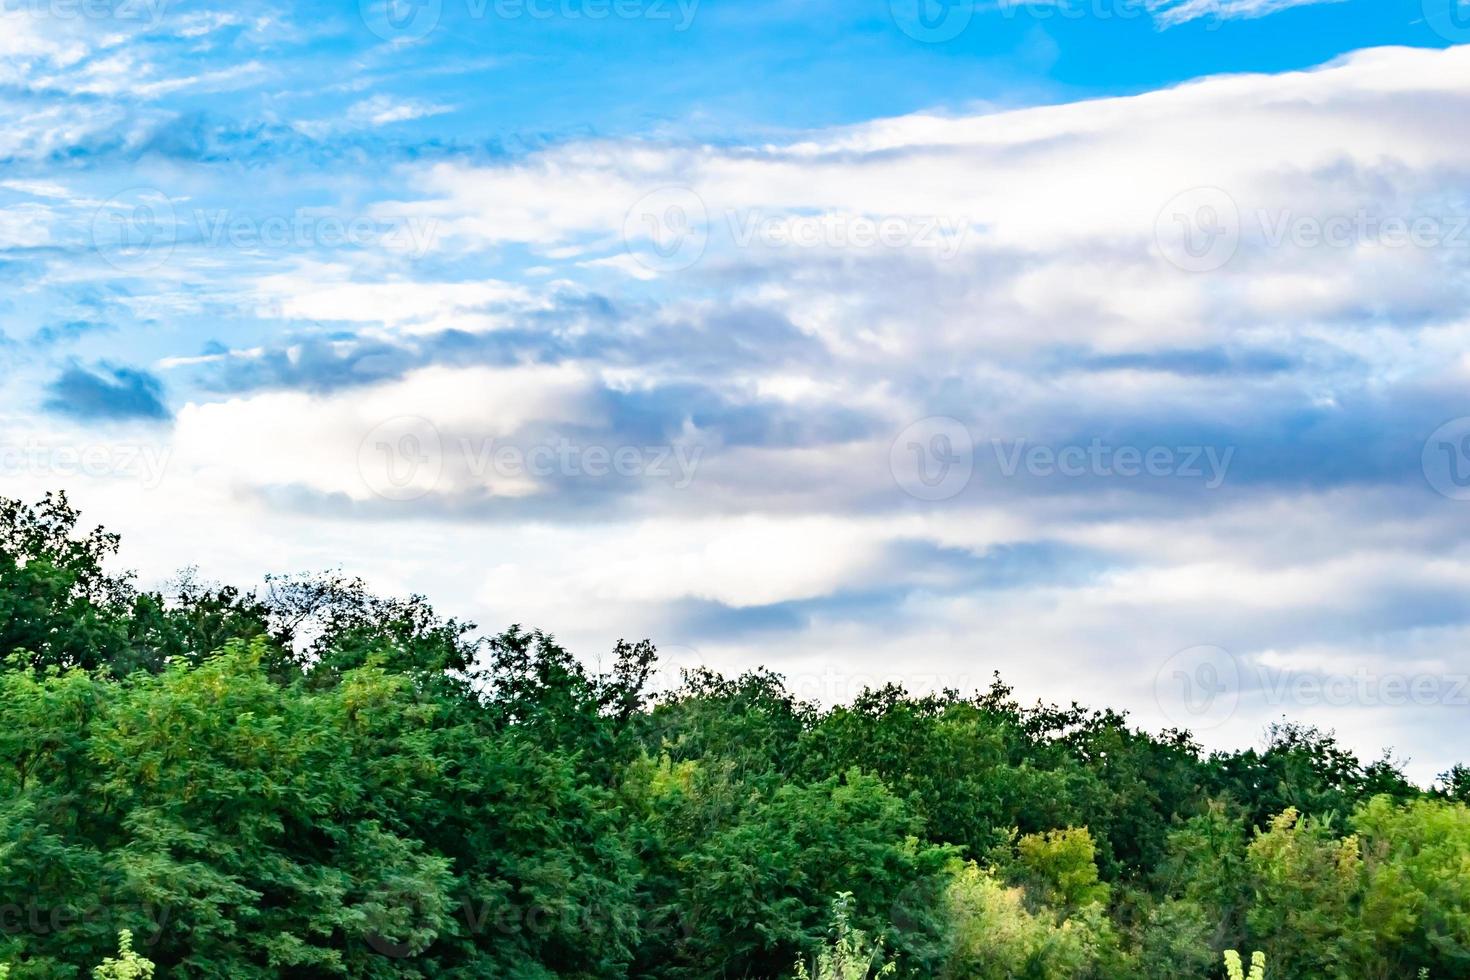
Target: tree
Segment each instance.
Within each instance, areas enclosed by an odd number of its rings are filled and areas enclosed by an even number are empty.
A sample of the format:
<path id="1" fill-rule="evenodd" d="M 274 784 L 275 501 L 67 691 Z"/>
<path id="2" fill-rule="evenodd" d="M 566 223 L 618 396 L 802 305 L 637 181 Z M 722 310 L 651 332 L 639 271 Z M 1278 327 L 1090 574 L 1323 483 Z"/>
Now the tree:
<path id="1" fill-rule="evenodd" d="M 1272 819 L 1268 829 L 1251 842 L 1246 853 L 1255 893 L 1248 917 L 1249 935 L 1263 948 L 1272 963 L 1287 976 L 1347 977 L 1353 974 L 1357 921 L 1354 907 L 1362 867 L 1357 837 L 1337 838 L 1332 832 L 1330 819 L 1303 817 L 1292 807 Z"/>
<path id="2" fill-rule="evenodd" d="M 852 928 L 851 919 L 852 893 L 843 893 L 833 904 L 832 921 L 832 941 L 817 952 L 812 973 L 807 971 L 805 962 L 799 959 L 795 965 L 795 980 L 867 980 L 871 977 L 889 976 L 897 973 L 897 963 L 882 960 L 883 945 L 881 940 L 871 943 L 861 930 Z"/>
<path id="3" fill-rule="evenodd" d="M 117 958 L 109 957 L 93 971 L 94 980 L 151 980 L 154 973 L 154 964 L 134 951 L 132 933 L 127 929 L 120 931 L 118 940 L 119 954 Z"/>
<path id="4" fill-rule="evenodd" d="M 982 980 L 1009 980 L 1020 977 L 1054 980 L 1102 975 L 1133 976 L 1123 959 L 1116 934 L 1103 909 L 1095 904 L 1082 907 L 1070 916 L 1041 902 L 1019 886 L 1007 886 L 992 873 L 971 862 L 952 868 L 952 880 L 946 898 L 951 947 L 944 975 Z"/>
<path id="5" fill-rule="evenodd" d="M 919 696 L 888 686 L 824 711 L 798 700 L 772 670 L 729 678 L 697 669 L 668 697 L 649 697 L 653 644 L 618 641 L 606 669 L 591 668 L 547 633 L 515 627 L 485 640 L 420 597 L 384 599 L 344 573 L 270 578 L 262 591 L 201 583 L 192 572 L 156 593 L 111 568 L 119 541 L 102 529 L 87 531 L 61 495 L 36 504 L 0 504 L 0 896 L 23 897 L 0 908 L 0 960 L 15 980 L 94 976 L 311 977 L 691 980 L 712 976 L 775 976 L 793 968 L 830 980 L 888 974 L 1041 980 L 1215 977 L 1228 950 L 1261 950 L 1277 976 L 1377 980 L 1409 976 L 1470 976 L 1470 823 L 1464 767 L 1452 768 L 1428 794 L 1410 786 L 1390 755 L 1366 764 L 1312 727 L 1277 725 L 1264 749 L 1202 757 L 1187 733 L 1136 731 L 1119 712 L 1018 703 L 999 679 L 984 693 Z"/>
<path id="6" fill-rule="evenodd" d="M 113 664 L 125 672 L 136 665 L 127 630 L 127 615 L 136 595 L 128 576 L 110 574 L 105 566 L 117 553 L 121 538 L 100 528 L 79 531 L 80 516 L 63 493 L 56 493 L 33 505 L 0 497 L 0 621 L 0 656 L 22 653 L 23 662 L 31 666 L 92 669 Z"/>
<path id="7" fill-rule="evenodd" d="M 1266 972 L 1266 959 L 1264 954 L 1259 951 L 1252 953 L 1249 975 L 1245 972 L 1239 952 L 1234 950 L 1228 950 L 1223 954 L 1227 973 L 1228 980 L 1265 980 Z"/>
<path id="8" fill-rule="evenodd" d="M 933 947 L 923 922 L 907 922 L 905 930 L 894 929 L 890 918 L 912 886 L 938 878 L 955 852 L 919 841 L 913 816 L 878 780 L 854 770 L 809 785 L 776 778 L 747 779 L 728 766 L 709 768 L 665 762 L 647 770 L 637 796 L 644 808 L 639 820 L 651 840 L 641 848 L 650 854 L 641 905 L 658 911 L 660 922 L 678 926 L 656 934 L 638 962 L 639 976 L 701 977 L 720 974 L 775 976 L 822 943 L 830 894 L 852 892 L 851 923 L 868 935 L 882 938 L 901 960 L 912 959 L 922 968 Z"/>
<path id="9" fill-rule="evenodd" d="M 800 757 L 810 778 L 856 766 L 876 776 L 909 803 L 922 820 L 929 841 L 962 845 L 972 857 L 1009 843 L 1011 827 L 1031 832 L 1053 826 L 1056 820 L 1081 817 L 1072 797 L 1077 782 L 1066 751 L 1054 754 L 1029 740 L 1020 708 L 998 696 L 987 702 L 964 700 L 954 693 L 915 697 L 894 685 L 862 692 L 850 706 L 836 706 L 815 722 L 803 740 Z"/>
<path id="10" fill-rule="evenodd" d="M 1362 946 L 1356 954 L 1366 977 L 1426 968 L 1432 976 L 1454 976 L 1470 972 L 1470 874 L 1466 874 L 1466 857 L 1470 852 L 1470 809 L 1463 804 L 1423 799 L 1399 805 L 1389 796 L 1376 797 L 1354 815 L 1352 822 L 1363 856 L 1363 879 L 1359 910 L 1365 930 L 1359 934 Z"/>
<path id="11" fill-rule="evenodd" d="M 1398 765 L 1387 756 L 1366 765 L 1357 756 L 1339 746 L 1334 734 L 1300 724 L 1280 723 L 1270 727 L 1265 750 L 1212 755 L 1207 774 L 1212 795 L 1223 795 L 1245 806 L 1249 826 L 1262 826 L 1289 807 L 1313 817 L 1346 820 L 1356 806 L 1381 793 L 1408 800 L 1419 793 L 1403 776 Z"/>
<path id="12" fill-rule="evenodd" d="M 1099 880 L 1094 842 L 1087 828 L 1083 827 L 1026 835 L 1017 842 L 1017 863 L 1032 889 L 1039 893 L 1043 900 L 1060 908 L 1074 910 L 1089 905 L 1105 905 L 1109 899 L 1111 889 Z"/>

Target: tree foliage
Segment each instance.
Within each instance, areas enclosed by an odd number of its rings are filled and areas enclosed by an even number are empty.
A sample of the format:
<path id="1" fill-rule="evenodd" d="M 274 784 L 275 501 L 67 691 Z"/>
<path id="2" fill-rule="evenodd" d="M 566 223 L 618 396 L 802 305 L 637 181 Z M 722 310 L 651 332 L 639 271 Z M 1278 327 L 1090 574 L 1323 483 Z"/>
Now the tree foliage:
<path id="1" fill-rule="evenodd" d="M 514 626 L 493 637 L 437 613 L 425 598 L 387 599 L 342 572 L 274 577 L 255 590 L 204 583 L 192 572 L 151 593 L 114 568 L 118 537 L 86 527 L 63 495 L 32 504 L 0 500 L 0 897 L 0 962 L 22 978 L 164 977 L 705 978 L 712 977 L 1221 978 L 1232 950 L 1262 950 L 1274 978 L 1470 977 L 1470 778 L 1457 766 L 1430 792 L 1410 785 L 1391 756 L 1365 763 L 1320 730 L 1283 723 L 1259 749 L 1205 755 L 1186 732 L 1142 732 L 1116 711 L 1018 703 L 999 678 L 986 691 L 917 696 L 892 685 L 825 709 L 802 702 L 768 669 L 730 678 L 699 669 L 658 699 L 647 690 L 658 657 L 651 643 L 619 641 L 597 671 L 545 633 Z"/>

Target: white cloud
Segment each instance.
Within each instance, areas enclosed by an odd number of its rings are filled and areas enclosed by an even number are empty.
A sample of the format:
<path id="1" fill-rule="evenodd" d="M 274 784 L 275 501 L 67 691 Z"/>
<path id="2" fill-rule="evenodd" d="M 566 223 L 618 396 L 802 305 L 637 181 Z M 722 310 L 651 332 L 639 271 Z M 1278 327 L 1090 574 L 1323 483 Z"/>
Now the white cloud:
<path id="1" fill-rule="evenodd" d="M 137 357 L 168 369 L 178 409 L 169 479 L 151 496 L 114 497 L 145 536 L 149 568 L 166 561 L 156 540 L 219 539 L 218 574 L 340 564 L 498 626 L 513 619 L 555 629 L 576 648 L 600 649 L 611 635 L 651 633 L 731 667 L 766 662 L 819 679 L 823 672 L 982 684 L 999 668 L 1028 695 L 1135 706 L 1149 723 L 1169 723 L 1151 688 L 1175 650 L 1215 642 L 1250 664 L 1379 669 L 1447 663 L 1462 637 L 1445 600 L 1470 585 L 1460 509 L 1417 483 L 1421 416 L 1452 405 L 1467 377 L 1466 249 L 1385 246 L 1373 232 L 1335 247 L 1271 240 L 1273 229 L 1349 216 L 1453 216 L 1470 196 L 1470 165 L 1450 134 L 1470 115 L 1470 48 L 1365 51 L 1314 71 L 1213 78 L 1137 96 L 969 115 L 920 114 L 804 133 L 760 147 L 576 138 L 489 164 L 456 155 L 310 190 L 377 219 L 417 219 L 434 231 L 421 250 L 297 250 L 261 257 L 188 251 L 115 300 L 131 314 L 160 321 Z M 929 414 L 964 418 L 984 459 L 991 439 L 1236 441 L 1237 469 L 1224 487 L 1005 478 L 983 467 L 965 496 L 930 506 L 901 494 L 889 465 L 896 435 Z M 303 348 L 277 334 L 315 320 L 323 347 L 345 352 L 362 339 L 421 354 L 443 330 L 481 332 L 448 362 L 324 394 L 277 390 L 225 395 L 188 388 L 226 356 L 182 343 L 172 324 L 228 314 L 234 359 L 300 358 Z M 602 442 L 677 441 L 705 449 L 695 481 L 680 491 L 641 482 L 600 498 L 584 484 L 490 474 L 460 445 L 568 434 Z M 972 230 L 961 251 L 737 242 L 735 232 L 753 217 L 781 229 L 883 216 L 963 218 Z M 1178 193 L 1221 187 L 1242 222 L 1238 251 L 1219 270 L 1190 272 L 1169 263 L 1159 217 Z M 632 209 L 662 188 L 697 192 L 709 245 L 687 268 L 659 264 Z M 386 500 L 370 464 L 414 428 L 403 419 L 431 423 L 441 457 L 415 500 Z M 100 124 L 88 106 L 64 113 L 8 107 L 0 152 L 42 155 Z M 128 57 L 103 51 L 86 62 L 44 39 L 11 43 L 57 78 L 107 91 L 129 72 Z M 5 189 L 37 198 L 0 210 L 0 234 L 27 248 L 47 244 L 44 210 L 69 190 L 17 177 Z M 356 126 L 388 126 L 445 107 L 377 96 L 345 113 Z M 1186 1 L 1158 7 L 1163 20 L 1261 15 L 1283 3 Z M 1249 743 L 1266 720 L 1294 706 L 1251 701 L 1213 737 Z M 1370 727 L 1414 727 L 1387 707 L 1352 714 L 1359 742 L 1378 743 Z M 710 642 L 690 607 L 735 624 Z M 98 283 L 97 275 L 54 263 L 45 274 Z M 1237 370 L 1233 357 L 1258 351 L 1264 366 Z M 504 270 L 524 257 L 542 283 Z"/>
<path id="2" fill-rule="evenodd" d="M 683 275 L 686 268 L 730 271 L 725 279 L 768 291 L 778 282 L 787 314 L 839 345 L 861 324 L 867 348 L 918 356 L 923 349 L 1011 351 L 1061 343 L 1121 349 L 1216 342 L 1254 320 L 1341 317 L 1366 308 L 1421 311 L 1427 290 L 1448 307 L 1456 288 L 1435 269 L 1440 256 L 1421 248 L 1382 247 L 1371 237 L 1339 247 L 1314 247 L 1278 237 L 1297 220 L 1324 222 L 1358 214 L 1407 219 L 1445 213 L 1448 190 L 1470 184 L 1470 168 L 1442 133 L 1470 111 L 1469 46 L 1440 51 L 1400 49 L 1366 51 L 1313 71 L 1214 78 L 1139 96 L 960 117 L 923 114 L 822 132 L 757 151 L 604 140 L 566 144 L 492 167 L 440 162 L 407 175 L 423 196 L 383 207 L 436 222 L 436 249 L 447 255 L 521 242 L 546 258 L 649 280 Z M 824 213 L 840 220 L 890 216 L 921 230 L 937 221 L 961 222 L 970 229 L 957 256 L 919 247 L 858 249 L 830 241 L 804 246 L 741 245 L 739 232 L 753 221 L 819 220 Z M 1165 207 L 1197 188 L 1221 188 L 1239 218 L 1239 248 L 1218 275 L 1190 275 L 1166 261 L 1185 228 L 1171 223 Z M 631 214 L 646 206 L 658 223 L 669 200 L 690 212 L 686 187 L 699 196 L 689 220 L 708 232 L 703 258 L 664 270 Z M 925 330 L 914 330 L 913 311 L 924 308 Z"/>
<path id="3" fill-rule="evenodd" d="M 381 459 L 373 439 L 395 440 L 403 424 L 414 430 L 416 420 L 423 420 L 420 448 L 427 463 L 416 478 L 424 481 L 424 492 L 519 495 L 531 490 L 524 481 L 502 480 L 497 472 L 479 470 L 481 441 L 513 435 L 527 423 L 591 421 L 587 399 L 591 382 L 584 370 L 570 366 L 523 369 L 475 369 L 425 368 L 400 380 L 333 395 L 273 392 L 215 402 L 191 403 L 179 410 L 174 438 L 176 479 L 201 480 L 247 492 L 276 487 L 296 487 L 358 501 L 376 501 L 384 490 L 381 467 L 391 464 Z"/>
<path id="4" fill-rule="evenodd" d="M 515 561 L 490 568 L 483 582 L 483 596 L 505 608 L 544 609 L 548 616 L 564 596 L 575 595 L 595 605 L 656 604 L 687 599 L 704 600 L 741 608 L 815 598 L 873 577 L 882 556 L 883 534 L 870 521 L 823 517 L 744 516 L 727 518 L 671 519 L 600 526 L 602 558 L 597 562 L 564 563 L 586 538 L 582 529 L 541 527 L 527 533 Z M 789 547 L 792 541 L 803 542 L 800 548 Z"/>
<path id="5" fill-rule="evenodd" d="M 1167 27 L 1207 17 L 1223 20 L 1259 18 L 1300 6 L 1342 2 L 1342 0 L 1150 0 L 1149 7 L 1162 27 Z"/>
<path id="6" fill-rule="evenodd" d="M 50 208 L 33 204 L 24 204 L 0 209 L 0 250 L 16 248 L 35 248 L 52 243 L 51 225 L 55 216 Z"/>
<path id="7" fill-rule="evenodd" d="M 449 329 L 493 329 L 500 322 L 486 315 L 486 311 L 504 307 L 526 309 L 538 304 L 528 289 L 512 283 L 489 280 L 467 282 L 385 281 L 360 281 L 349 278 L 349 270 L 344 266 L 307 262 L 301 270 L 259 277 L 252 285 L 253 295 L 263 312 L 285 318 L 321 321 L 354 321 L 362 323 L 381 323 L 409 334 Z"/>
<path id="8" fill-rule="evenodd" d="M 347 109 L 347 120 L 352 123 L 380 126 L 438 115 L 452 111 L 452 107 L 414 99 L 401 99 L 379 94 L 358 102 Z"/>
<path id="9" fill-rule="evenodd" d="M 34 180 L 12 180 L 0 181 L 0 186 L 12 190 L 37 197 L 56 199 L 67 199 L 72 196 L 70 191 L 64 186 L 54 181 Z"/>

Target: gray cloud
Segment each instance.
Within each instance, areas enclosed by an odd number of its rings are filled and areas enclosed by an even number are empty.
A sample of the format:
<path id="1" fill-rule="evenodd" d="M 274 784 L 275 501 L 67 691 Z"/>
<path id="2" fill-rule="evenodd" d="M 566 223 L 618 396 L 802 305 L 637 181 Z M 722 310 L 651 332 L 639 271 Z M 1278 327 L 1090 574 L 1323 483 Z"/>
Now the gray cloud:
<path id="1" fill-rule="evenodd" d="M 147 371 L 103 363 L 91 369 L 73 363 L 47 386 L 48 395 L 43 406 L 51 412 L 84 421 L 147 420 L 161 421 L 170 419 L 171 414 L 165 403 L 162 383 Z"/>

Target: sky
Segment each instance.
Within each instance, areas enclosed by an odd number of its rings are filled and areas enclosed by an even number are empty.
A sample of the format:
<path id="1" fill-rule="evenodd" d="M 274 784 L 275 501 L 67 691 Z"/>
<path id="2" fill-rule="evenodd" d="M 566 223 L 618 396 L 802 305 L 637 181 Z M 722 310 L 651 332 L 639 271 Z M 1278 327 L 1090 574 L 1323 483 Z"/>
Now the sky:
<path id="1" fill-rule="evenodd" d="M 1452 765 L 1470 733 L 1470 154 L 1470 6 L 1463 0 L 405 0 L 227 5 L 164 0 L 0 0 L 0 495 L 29 498 L 65 488 L 91 519 L 124 534 L 123 560 L 150 587 L 193 565 L 203 578 L 248 585 L 267 574 L 342 569 L 497 631 L 513 623 L 549 630 L 594 665 L 620 637 L 654 639 L 668 665 L 783 671 L 798 694 L 828 704 L 889 681 L 920 691 L 986 687 L 997 671 L 1020 697 L 1126 708 L 1143 728 L 1189 727 L 1207 747 L 1249 747 L 1282 716 L 1329 728 L 1367 758 L 1389 749 L 1423 782 Z"/>

